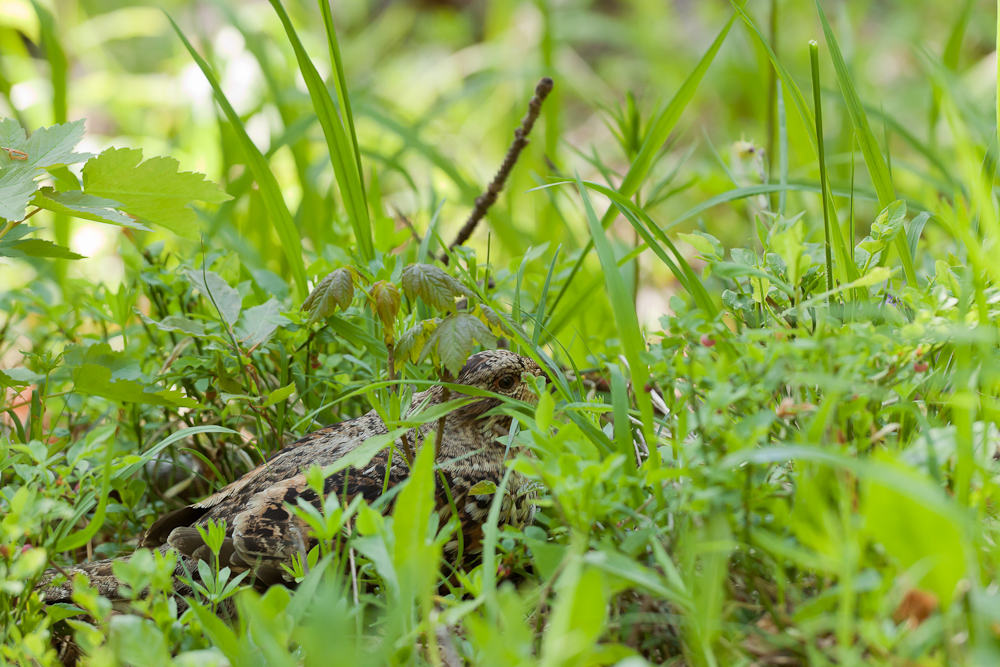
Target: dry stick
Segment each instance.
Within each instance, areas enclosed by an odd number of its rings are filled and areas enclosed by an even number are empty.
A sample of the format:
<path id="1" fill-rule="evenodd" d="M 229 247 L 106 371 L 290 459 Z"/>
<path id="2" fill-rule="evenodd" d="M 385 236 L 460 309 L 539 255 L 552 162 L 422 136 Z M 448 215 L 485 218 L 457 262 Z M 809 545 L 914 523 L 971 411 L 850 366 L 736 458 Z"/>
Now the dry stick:
<path id="1" fill-rule="evenodd" d="M 514 139 L 509 148 L 502 164 L 486 191 L 476 199 L 475 206 L 469 217 L 448 249 L 464 244 L 470 238 L 478 224 L 495 202 L 522 151 L 529 143 L 527 137 L 540 114 L 542 104 L 553 88 L 554 82 L 550 77 L 543 77 L 536 86 L 535 94 L 529 102 L 528 111 L 521 121 L 521 125 L 514 131 Z M 440 258 L 446 266 L 450 260 L 446 251 Z"/>

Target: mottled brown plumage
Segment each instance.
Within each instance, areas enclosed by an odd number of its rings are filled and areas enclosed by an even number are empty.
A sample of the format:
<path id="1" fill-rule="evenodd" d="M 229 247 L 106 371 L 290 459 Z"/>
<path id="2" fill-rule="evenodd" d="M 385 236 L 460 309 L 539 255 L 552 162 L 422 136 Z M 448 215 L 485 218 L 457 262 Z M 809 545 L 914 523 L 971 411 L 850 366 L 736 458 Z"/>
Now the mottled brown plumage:
<path id="1" fill-rule="evenodd" d="M 250 569 L 260 587 L 287 582 L 291 579 L 282 565 L 290 565 L 296 555 L 307 551 L 316 543 L 305 524 L 286 509 L 286 502 L 294 506 L 300 499 L 319 508 L 322 499 L 307 485 L 304 472 L 312 466 L 329 466 L 374 435 L 388 433 L 385 425 L 374 410 L 364 416 L 322 428 L 285 447 L 260 466 L 203 501 L 166 514 L 153 523 L 143 538 L 140 546 L 163 551 L 174 549 L 180 554 L 176 572 L 179 579 L 198 570 L 195 561 L 211 557 L 196 527 L 225 519 L 228 533 L 220 556 L 221 564 L 237 572 Z M 506 434 L 511 418 L 484 414 L 503 403 L 499 398 L 479 398 L 447 415 L 437 459 L 459 513 L 463 532 L 463 560 L 481 553 L 482 527 L 494 498 L 492 494 L 472 495 L 468 491 L 483 480 L 500 485 L 507 461 L 519 454 L 516 448 L 508 452 Z M 529 402 L 536 399 L 521 374 L 541 375 L 542 371 L 534 361 L 505 350 L 493 350 L 471 356 L 455 382 Z M 388 449 L 381 450 L 362 470 L 350 467 L 326 477 L 324 492 L 351 499 L 359 494 L 372 503 L 382 495 L 388 473 L 388 488 L 394 487 L 409 476 L 402 441 L 397 441 L 390 466 Z M 533 522 L 535 494 L 523 476 L 513 471 L 501 507 L 500 522 L 523 525 Z M 117 600 L 119 583 L 111 573 L 112 559 L 66 568 L 69 574 L 83 573 L 103 596 Z M 40 582 L 47 602 L 66 601 L 73 590 L 70 582 L 54 583 L 62 574 L 51 570 Z M 407 435 L 410 447 L 434 446 L 436 421 L 410 431 Z M 443 401 L 443 387 L 435 387 L 413 396 L 411 414 Z M 452 514 L 444 486 L 437 479 L 437 508 L 443 522 Z M 445 545 L 445 555 L 454 560 L 458 556 L 459 540 L 454 539 Z M 189 592 L 178 580 L 178 593 Z M 391 511 L 391 501 L 382 510 Z"/>

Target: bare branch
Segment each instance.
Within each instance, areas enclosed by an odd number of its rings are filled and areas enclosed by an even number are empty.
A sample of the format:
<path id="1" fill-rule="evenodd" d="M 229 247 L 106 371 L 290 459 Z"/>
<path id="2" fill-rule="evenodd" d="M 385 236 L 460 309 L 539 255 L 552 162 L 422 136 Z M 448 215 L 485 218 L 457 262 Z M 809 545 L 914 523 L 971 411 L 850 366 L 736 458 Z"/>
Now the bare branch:
<path id="1" fill-rule="evenodd" d="M 514 134 L 514 139 L 507 152 L 504 161 L 485 192 L 476 199 L 475 206 L 469 217 L 448 249 L 464 244 L 470 238 L 478 224 L 495 202 L 522 151 L 529 143 L 527 137 L 539 115 L 542 104 L 553 88 L 554 82 L 550 77 L 543 77 L 536 86 L 535 94 L 529 102 L 528 110 Z M 443 253 L 440 259 L 445 265 L 449 261 L 447 253 Z"/>

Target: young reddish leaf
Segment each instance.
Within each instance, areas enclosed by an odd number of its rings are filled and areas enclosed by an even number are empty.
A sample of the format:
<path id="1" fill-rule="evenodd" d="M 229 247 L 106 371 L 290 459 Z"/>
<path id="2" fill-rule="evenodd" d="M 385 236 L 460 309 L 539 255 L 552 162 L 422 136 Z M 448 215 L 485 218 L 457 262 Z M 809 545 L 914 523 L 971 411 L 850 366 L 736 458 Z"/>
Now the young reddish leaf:
<path id="1" fill-rule="evenodd" d="M 423 299 L 425 303 L 434 308 L 454 312 L 455 308 L 454 299 L 459 296 L 473 297 L 473 293 L 460 282 L 436 266 L 425 264 L 413 264 L 404 269 L 402 275 L 402 286 L 405 293 L 412 299 L 419 297 Z"/>
<path id="2" fill-rule="evenodd" d="M 387 331 L 393 331 L 395 319 L 401 305 L 401 298 L 398 289 L 393 283 L 386 281 L 379 281 L 372 285 L 371 294 L 373 301 L 373 309 L 380 319 Z"/>
<path id="3" fill-rule="evenodd" d="M 477 343 L 491 349 L 496 347 L 496 339 L 483 322 L 472 314 L 458 313 L 446 317 L 429 337 L 421 352 L 420 358 L 423 359 L 430 355 L 452 373 L 457 375 L 467 360 Z"/>
<path id="4" fill-rule="evenodd" d="M 401 335 L 395 346 L 395 360 L 396 370 L 400 369 L 406 361 L 416 362 L 428 338 L 442 320 L 435 318 L 434 319 L 422 321 L 410 328 Z"/>
<path id="5" fill-rule="evenodd" d="M 499 336 L 504 333 L 502 321 L 493 309 L 486 305 L 478 304 L 474 309 L 472 314 L 477 317 L 486 324 L 494 335 Z"/>
<path id="6" fill-rule="evenodd" d="M 354 275 L 348 268 L 340 268 L 330 273 L 318 284 L 314 288 L 302 305 L 302 309 L 307 311 L 310 315 L 308 323 L 310 325 L 333 314 L 338 306 L 344 311 L 349 306 L 354 296 Z"/>

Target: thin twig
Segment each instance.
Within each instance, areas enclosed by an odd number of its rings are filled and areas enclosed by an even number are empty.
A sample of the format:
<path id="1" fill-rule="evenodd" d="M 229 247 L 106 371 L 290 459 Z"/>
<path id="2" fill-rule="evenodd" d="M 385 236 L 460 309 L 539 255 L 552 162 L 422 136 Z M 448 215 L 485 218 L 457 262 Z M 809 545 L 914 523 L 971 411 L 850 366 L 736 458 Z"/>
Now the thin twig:
<path id="1" fill-rule="evenodd" d="M 464 244 L 470 238 L 478 224 L 495 202 L 522 151 L 529 143 L 527 137 L 540 114 L 542 104 L 553 88 L 554 82 L 550 77 L 543 77 L 536 86 L 535 94 L 529 102 L 528 111 L 521 121 L 521 125 L 514 131 L 514 139 L 509 148 L 502 164 L 486 191 L 476 199 L 475 206 L 469 217 L 448 249 Z M 445 265 L 449 260 L 447 251 L 440 258 Z"/>

